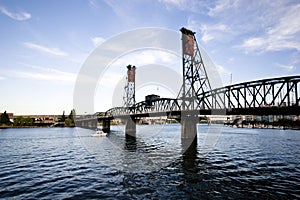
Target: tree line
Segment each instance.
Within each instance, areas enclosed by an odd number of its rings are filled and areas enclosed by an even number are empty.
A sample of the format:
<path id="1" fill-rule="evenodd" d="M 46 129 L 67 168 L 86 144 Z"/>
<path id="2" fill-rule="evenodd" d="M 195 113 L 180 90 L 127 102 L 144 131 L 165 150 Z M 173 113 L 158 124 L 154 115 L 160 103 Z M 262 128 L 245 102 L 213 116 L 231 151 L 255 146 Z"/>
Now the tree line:
<path id="1" fill-rule="evenodd" d="M 14 117 L 13 123 L 10 119 L 9 116 L 6 111 L 0 115 L 0 126 L 30 126 L 41 125 L 41 123 L 35 123 L 35 119 L 34 118 L 19 116 L 15 118 Z M 74 126 L 74 119 L 76 114 L 74 109 L 73 108 L 68 116 L 65 116 L 65 112 L 64 110 L 62 115 L 58 120 L 58 122 L 62 123 L 65 126 Z"/>
<path id="2" fill-rule="evenodd" d="M 65 111 L 63 111 L 63 114 L 59 120 L 59 122 L 64 122 L 65 126 L 73 126 L 75 125 L 74 118 L 76 114 L 75 109 L 72 109 L 69 115 L 68 116 L 67 118 L 65 115 Z"/>

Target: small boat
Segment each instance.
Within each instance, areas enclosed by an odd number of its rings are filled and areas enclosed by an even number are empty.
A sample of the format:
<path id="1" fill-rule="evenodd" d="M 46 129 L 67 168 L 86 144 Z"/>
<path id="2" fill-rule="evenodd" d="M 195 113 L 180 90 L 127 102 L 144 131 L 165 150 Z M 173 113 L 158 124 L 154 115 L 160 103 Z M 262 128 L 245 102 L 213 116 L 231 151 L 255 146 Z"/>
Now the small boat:
<path id="1" fill-rule="evenodd" d="M 90 135 L 93 137 L 103 137 L 107 135 L 108 134 L 102 131 L 103 130 L 96 129 L 96 132 L 93 134 Z"/>

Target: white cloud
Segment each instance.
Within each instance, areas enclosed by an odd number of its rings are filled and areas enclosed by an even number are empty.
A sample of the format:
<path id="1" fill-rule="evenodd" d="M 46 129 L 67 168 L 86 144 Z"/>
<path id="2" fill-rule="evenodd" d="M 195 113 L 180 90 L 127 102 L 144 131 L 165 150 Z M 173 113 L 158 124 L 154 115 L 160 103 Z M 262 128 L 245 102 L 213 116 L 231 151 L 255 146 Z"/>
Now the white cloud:
<path id="1" fill-rule="evenodd" d="M 195 0 L 159 0 L 160 3 L 164 4 L 167 10 L 172 10 L 170 9 L 174 8 L 185 11 L 189 11 L 197 13 L 197 12 L 201 12 L 207 8 L 208 8 L 211 3 L 211 1 L 209 0 L 201 0 L 203 1 Z"/>
<path id="2" fill-rule="evenodd" d="M 268 0 L 253 1 L 243 0 L 218 0 L 213 3 L 213 5 L 208 8 L 208 12 L 206 13 L 210 18 L 203 23 L 203 20 L 196 18 L 189 18 L 188 22 L 188 26 L 202 34 L 202 41 L 207 42 L 214 40 L 238 43 L 237 47 L 244 49 L 247 52 L 255 52 L 278 51 L 292 49 L 300 51 L 300 3 L 296 1 Z"/>
<path id="3" fill-rule="evenodd" d="M 165 4 L 170 4 L 175 6 L 179 8 L 186 3 L 186 0 L 159 0 L 159 2 L 161 2 Z"/>
<path id="4" fill-rule="evenodd" d="M 222 75 L 223 80 L 225 76 L 226 77 L 227 77 L 231 75 L 233 73 L 231 72 L 227 69 L 221 65 L 216 65 L 216 69 L 220 75 Z"/>
<path id="5" fill-rule="evenodd" d="M 257 52 L 276 51 L 294 49 L 300 52 L 300 4 L 296 2 L 276 0 L 262 0 L 258 2 L 254 1 L 240 0 L 219 0 L 216 4 L 209 9 L 208 15 L 213 19 L 218 21 L 218 24 L 222 24 L 230 30 L 228 35 L 231 36 L 231 40 L 237 40 L 241 39 L 241 43 L 238 47 L 245 49 L 247 53 L 251 51 Z M 203 41 L 210 41 L 219 36 L 221 36 L 217 34 L 225 31 L 221 29 L 208 29 L 202 25 Z"/>
<path id="6" fill-rule="evenodd" d="M 125 23 L 125 22 L 129 24 L 134 24 L 134 23 L 136 19 L 129 14 L 128 13 L 134 12 L 133 8 L 131 8 L 135 5 L 131 3 L 126 2 L 128 1 L 116 0 L 105 0 L 105 2 L 119 18 Z"/>
<path id="7" fill-rule="evenodd" d="M 92 38 L 91 39 L 91 40 L 94 46 L 96 47 L 100 44 L 105 41 L 105 39 L 101 37 L 94 37 Z"/>
<path id="8" fill-rule="evenodd" d="M 188 28 L 197 32 L 199 31 L 202 35 L 201 40 L 206 43 L 212 40 L 223 40 L 226 35 L 227 34 L 231 33 L 230 27 L 227 26 L 227 25 L 219 23 L 220 24 L 206 24 L 198 22 L 195 20 L 191 18 L 189 18 L 188 21 Z"/>
<path id="9" fill-rule="evenodd" d="M 218 15 L 218 14 L 227 10 L 233 8 L 237 6 L 238 0 L 221 0 L 217 1 L 217 2 L 213 8 L 209 8 L 208 16 L 209 14 L 209 16 L 213 16 Z"/>
<path id="10" fill-rule="evenodd" d="M 246 40 L 245 40 L 241 46 L 239 47 L 242 47 L 246 49 L 246 52 L 251 51 L 259 50 L 260 51 L 266 47 L 267 46 L 267 42 L 263 39 L 265 38 L 251 38 Z"/>
<path id="11" fill-rule="evenodd" d="M 0 76 L 0 80 L 4 80 L 5 78 Z"/>
<path id="12" fill-rule="evenodd" d="M 103 84 L 110 88 L 114 87 L 116 83 L 117 84 L 125 75 L 126 77 L 126 74 L 122 74 L 119 72 L 108 72 L 104 74 L 100 81 L 102 82 L 100 83 L 105 83 Z"/>
<path id="13" fill-rule="evenodd" d="M 241 46 L 247 50 L 258 51 L 277 51 L 289 49 L 295 49 L 300 51 L 300 20 L 299 22 L 300 16 L 300 4 L 288 8 L 284 16 L 280 16 L 278 22 L 268 29 L 264 36 L 258 37 L 254 37 L 246 39 Z"/>
<path id="14" fill-rule="evenodd" d="M 201 37 L 202 41 L 207 43 L 211 41 L 225 42 L 228 43 L 232 41 L 237 39 L 237 37 L 244 33 L 248 33 L 249 35 L 249 30 L 253 29 L 253 24 L 257 25 L 256 20 L 256 16 L 252 16 L 253 14 L 253 10 L 257 10 L 256 4 L 252 3 L 252 4 L 245 0 L 221 0 L 217 1 L 212 1 L 208 4 L 207 11 L 205 14 L 205 19 L 193 16 L 190 16 L 187 23 L 189 28 L 197 32 L 201 33 Z M 254 29 L 257 30 L 257 27 Z"/>
<path id="15" fill-rule="evenodd" d="M 33 49 L 44 52 L 57 56 L 66 56 L 69 55 L 65 52 L 57 48 L 51 48 L 40 45 L 33 43 L 29 42 L 25 42 L 24 45 L 29 48 L 32 49 Z"/>
<path id="16" fill-rule="evenodd" d="M 203 24 L 205 25 L 202 25 L 200 29 L 201 29 L 202 35 L 203 33 L 202 40 L 205 42 L 207 42 L 216 38 L 220 39 L 221 37 L 222 39 L 223 35 L 222 33 L 229 32 L 229 28 L 225 25 L 223 24 L 207 25 Z"/>
<path id="17" fill-rule="evenodd" d="M 27 20 L 31 18 L 31 14 L 26 12 L 14 13 L 11 12 L 4 7 L 1 7 L 0 5 L 0 12 L 13 19 L 16 20 L 20 21 Z"/>
<path id="18" fill-rule="evenodd" d="M 71 74 L 60 74 L 54 73 L 50 74 L 44 73 L 36 73 L 20 71 L 13 71 L 12 73 L 15 77 L 24 78 L 35 79 L 39 80 L 52 81 L 72 82 L 76 80 L 75 79 L 76 76 L 70 73 Z"/>
<path id="19" fill-rule="evenodd" d="M 224 67 L 220 65 L 216 65 L 216 68 L 219 73 L 221 73 L 225 72 L 225 68 Z"/>
<path id="20" fill-rule="evenodd" d="M 22 64 L 25 66 L 34 70 L 36 70 L 34 72 L 26 70 L 27 71 L 16 71 L 18 70 L 9 71 L 8 74 L 10 74 L 15 77 L 22 78 L 27 78 L 40 80 L 51 81 L 73 82 L 75 82 L 77 75 L 78 74 L 67 72 L 61 71 L 50 67 L 36 66 L 37 65 Z"/>
<path id="21" fill-rule="evenodd" d="M 97 1 L 93 0 L 89 0 L 88 2 L 90 7 L 93 8 L 97 8 L 98 6 Z"/>
<path id="22" fill-rule="evenodd" d="M 293 65 L 289 65 L 277 64 L 279 67 L 284 69 L 288 71 L 289 72 L 294 70 L 297 68 Z"/>
<path id="23" fill-rule="evenodd" d="M 113 65 L 118 66 L 124 66 L 124 67 L 130 64 L 134 65 L 138 67 L 139 66 L 151 64 L 158 64 L 166 66 L 173 67 L 177 65 L 180 66 L 180 58 L 168 52 L 157 50 L 140 50 L 142 51 L 133 52 L 118 59 Z"/>
<path id="24" fill-rule="evenodd" d="M 235 61 L 235 58 L 234 57 L 230 57 L 228 60 L 229 63 L 231 63 Z"/>

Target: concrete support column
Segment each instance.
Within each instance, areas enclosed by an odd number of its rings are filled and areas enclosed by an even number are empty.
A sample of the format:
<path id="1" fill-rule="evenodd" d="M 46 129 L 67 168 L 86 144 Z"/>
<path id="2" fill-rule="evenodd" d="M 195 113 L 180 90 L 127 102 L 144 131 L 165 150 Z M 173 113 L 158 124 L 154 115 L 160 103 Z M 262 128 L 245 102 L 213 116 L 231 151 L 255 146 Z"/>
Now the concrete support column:
<path id="1" fill-rule="evenodd" d="M 105 133 L 109 133 L 110 131 L 110 120 L 109 119 L 105 119 L 104 121 L 103 119 L 102 129 Z"/>
<path id="2" fill-rule="evenodd" d="M 130 118 L 126 119 L 125 132 L 125 134 L 133 137 L 136 137 L 136 121 L 134 117 L 128 117 Z"/>
<path id="3" fill-rule="evenodd" d="M 198 118 L 198 113 L 196 112 L 192 112 L 186 112 L 182 113 L 181 118 L 181 138 L 186 139 L 192 139 L 197 138 L 197 124 L 199 119 Z"/>

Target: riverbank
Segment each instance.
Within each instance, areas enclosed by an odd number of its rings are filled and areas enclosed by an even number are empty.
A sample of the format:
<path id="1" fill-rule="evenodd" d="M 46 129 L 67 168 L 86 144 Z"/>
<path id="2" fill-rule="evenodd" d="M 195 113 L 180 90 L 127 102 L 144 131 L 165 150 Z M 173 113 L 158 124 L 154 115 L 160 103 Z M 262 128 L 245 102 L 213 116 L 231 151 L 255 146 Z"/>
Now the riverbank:
<path id="1" fill-rule="evenodd" d="M 289 130 L 300 130 L 300 126 L 296 125 L 293 126 L 289 125 L 284 125 L 276 123 L 276 124 L 244 124 L 243 123 L 239 124 L 228 123 L 224 123 L 225 126 L 228 126 L 234 128 L 243 128 L 260 129 L 272 129 Z"/>
<path id="2" fill-rule="evenodd" d="M 0 126 L 0 129 L 4 129 L 17 128 L 53 128 L 60 127 L 64 128 L 65 127 L 74 128 L 75 126 L 76 125 L 66 126 L 2 126 L 4 125 Z"/>

